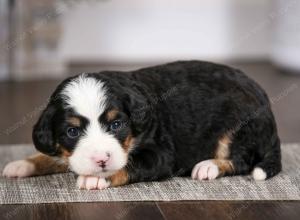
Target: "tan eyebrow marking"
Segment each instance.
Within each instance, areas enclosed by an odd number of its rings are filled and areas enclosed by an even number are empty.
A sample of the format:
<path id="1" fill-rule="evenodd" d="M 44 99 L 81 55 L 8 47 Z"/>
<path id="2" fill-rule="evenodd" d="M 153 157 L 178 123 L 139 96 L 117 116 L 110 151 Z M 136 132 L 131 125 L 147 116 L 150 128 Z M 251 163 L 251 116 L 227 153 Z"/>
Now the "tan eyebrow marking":
<path id="1" fill-rule="evenodd" d="M 113 109 L 113 110 L 108 111 L 106 117 L 107 115 L 107 120 L 111 121 L 114 120 L 119 112 L 117 109 Z"/>
<path id="2" fill-rule="evenodd" d="M 71 117 L 67 119 L 67 123 L 68 122 L 73 126 L 80 127 L 81 123 L 80 119 L 77 117 Z"/>

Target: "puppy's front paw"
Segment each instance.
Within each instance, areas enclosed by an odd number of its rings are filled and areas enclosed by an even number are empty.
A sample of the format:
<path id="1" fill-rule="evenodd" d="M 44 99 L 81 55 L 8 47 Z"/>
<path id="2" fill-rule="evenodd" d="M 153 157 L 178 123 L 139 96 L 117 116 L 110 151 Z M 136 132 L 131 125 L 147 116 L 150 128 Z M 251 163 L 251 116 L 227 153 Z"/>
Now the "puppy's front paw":
<path id="1" fill-rule="evenodd" d="M 26 177 L 34 175 L 35 169 L 35 165 L 30 162 L 26 160 L 17 160 L 19 161 L 14 161 L 7 164 L 4 169 L 3 172 L 3 176 L 10 178 L 17 177 Z"/>
<path id="2" fill-rule="evenodd" d="M 195 165 L 192 172 L 192 177 L 193 179 L 204 180 L 209 180 L 216 179 L 219 175 L 219 169 L 217 165 L 211 160 L 205 160 Z"/>
<path id="3" fill-rule="evenodd" d="M 86 189 L 90 190 L 99 189 L 101 190 L 109 187 L 110 186 L 110 182 L 104 178 L 93 176 L 79 176 L 77 180 L 77 185 L 79 188 L 80 189 Z"/>

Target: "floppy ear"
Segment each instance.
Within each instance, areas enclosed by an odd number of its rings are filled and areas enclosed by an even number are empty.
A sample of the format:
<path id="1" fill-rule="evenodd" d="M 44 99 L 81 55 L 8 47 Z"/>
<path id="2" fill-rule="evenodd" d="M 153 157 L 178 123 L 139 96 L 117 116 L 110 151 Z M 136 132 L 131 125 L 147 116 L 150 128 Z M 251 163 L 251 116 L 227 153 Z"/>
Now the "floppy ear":
<path id="1" fill-rule="evenodd" d="M 127 97 L 125 99 L 125 107 L 130 117 L 130 120 L 133 126 L 133 130 L 135 133 L 139 133 L 143 131 L 146 124 L 150 122 L 151 116 L 151 106 L 148 102 L 146 98 L 142 95 L 134 93 L 130 92 L 132 93 L 127 93 Z"/>
<path id="2" fill-rule="evenodd" d="M 37 150 L 45 154 L 53 156 L 57 154 L 57 149 L 55 145 L 53 134 L 53 118 L 56 111 L 56 107 L 50 104 L 46 107 L 46 108 L 42 113 L 38 121 L 35 125 L 33 129 L 32 138 L 33 138 L 33 142 Z"/>

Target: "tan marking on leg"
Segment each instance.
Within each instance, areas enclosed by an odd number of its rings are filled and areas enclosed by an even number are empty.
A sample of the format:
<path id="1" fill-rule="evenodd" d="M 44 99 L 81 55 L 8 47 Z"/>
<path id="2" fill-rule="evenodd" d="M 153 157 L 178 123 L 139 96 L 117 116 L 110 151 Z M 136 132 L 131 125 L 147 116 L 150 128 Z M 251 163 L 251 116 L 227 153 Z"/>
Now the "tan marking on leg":
<path id="1" fill-rule="evenodd" d="M 214 159 L 213 162 L 215 164 L 218 166 L 220 174 L 219 175 L 219 176 L 230 175 L 234 173 L 234 167 L 231 161 L 230 160 Z"/>
<path id="2" fill-rule="evenodd" d="M 115 174 L 108 178 L 110 180 L 111 184 L 110 186 L 116 187 L 114 186 L 119 186 L 127 184 L 129 180 L 129 176 L 127 171 L 126 169 L 122 169 L 120 170 Z"/>
<path id="3" fill-rule="evenodd" d="M 71 117 L 67 119 L 67 122 L 71 124 L 71 125 L 76 127 L 80 127 L 81 123 L 80 119 L 77 117 Z"/>
<path id="4" fill-rule="evenodd" d="M 67 172 L 68 170 L 68 166 L 66 163 L 62 162 L 60 162 L 51 157 L 44 154 L 39 154 L 41 153 L 34 155 L 26 159 L 27 161 L 32 163 L 35 167 L 35 171 L 34 175 L 43 175 L 47 174 L 60 173 Z"/>
<path id="5" fill-rule="evenodd" d="M 225 159 L 229 157 L 230 153 L 230 150 L 231 138 L 232 140 L 231 135 L 226 134 L 218 141 L 218 145 L 216 149 L 215 156 L 216 159 Z"/>
<path id="6" fill-rule="evenodd" d="M 117 109 L 113 109 L 113 110 L 108 111 L 106 117 L 107 115 L 107 120 L 110 121 L 114 120 L 116 117 L 119 111 Z"/>

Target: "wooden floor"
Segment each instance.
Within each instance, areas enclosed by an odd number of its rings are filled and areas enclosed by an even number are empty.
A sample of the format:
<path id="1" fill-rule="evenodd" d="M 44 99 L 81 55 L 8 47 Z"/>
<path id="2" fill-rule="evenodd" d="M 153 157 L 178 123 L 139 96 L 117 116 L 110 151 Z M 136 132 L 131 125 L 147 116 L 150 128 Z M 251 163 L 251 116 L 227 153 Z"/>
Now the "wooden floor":
<path id="1" fill-rule="evenodd" d="M 300 202 L 296 201 L 193 201 L 189 202 L 121 202 L 99 203 L 76 203 L 21 205 L 0 205 L 0 219 L 106 219 L 128 219 L 132 220 L 137 219 L 228 219 L 299 219 L 300 213 Z M 47 99 L 57 84 L 57 81 L 37 81 L 39 82 L 7 83 L 0 83 L 0 144 L 31 143 L 31 129 L 39 114 L 41 109 L 46 105 Z M 300 142 L 300 76 L 290 75 L 279 71 L 267 63 L 243 63 L 235 64 L 231 64 L 240 68 L 262 85 L 269 95 L 273 103 L 273 108 L 278 125 L 280 135 L 283 142 Z"/>

